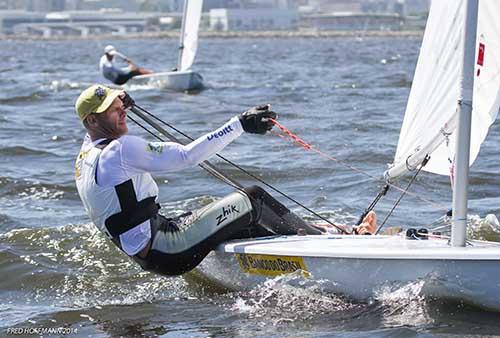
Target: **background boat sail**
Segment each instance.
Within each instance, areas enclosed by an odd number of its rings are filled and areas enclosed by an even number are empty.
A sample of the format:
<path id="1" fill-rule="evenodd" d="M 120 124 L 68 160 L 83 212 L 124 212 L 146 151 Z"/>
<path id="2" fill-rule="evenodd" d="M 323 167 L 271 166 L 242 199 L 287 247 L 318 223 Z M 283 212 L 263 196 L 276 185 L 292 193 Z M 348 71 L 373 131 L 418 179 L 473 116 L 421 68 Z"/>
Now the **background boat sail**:
<path id="1" fill-rule="evenodd" d="M 421 295 L 453 299 L 500 311 L 500 242 L 470 241 L 463 247 L 460 238 L 452 246 L 448 237 L 422 237 L 419 241 L 402 235 L 390 236 L 353 236 L 347 235 L 321 236 L 285 236 L 247 241 L 234 241 L 222 245 L 199 266 L 197 273 L 222 286 L 236 290 L 253 288 L 270 277 L 295 271 L 299 269 L 307 271 L 307 276 L 322 281 L 322 290 L 343 294 L 356 299 L 365 299 L 385 287 L 397 288 L 415 282 L 422 282 Z M 463 136 L 467 137 L 467 125 L 472 125 L 472 135 L 470 144 L 471 162 L 476 158 L 489 127 L 496 117 L 500 104 L 500 28 L 493 15 L 500 12 L 500 2 L 493 0 L 441 0 L 432 2 L 431 8 L 393 167 L 386 173 L 386 177 L 393 178 L 403 174 L 411 167 L 417 167 L 427 155 L 431 155 L 431 161 L 424 167 L 426 171 L 441 174 L 449 174 L 449 159 L 458 166 L 466 159 L 466 170 L 460 169 L 456 180 L 461 186 L 455 190 L 466 196 L 466 182 L 463 177 L 467 175 L 469 146 L 467 140 L 462 141 Z M 457 141 L 462 143 L 458 152 L 454 149 Z M 466 109 L 473 99 L 473 109 Z M 459 204 L 463 203 L 463 199 L 455 197 Z M 466 119 L 472 114 L 471 123 Z"/>
<path id="2" fill-rule="evenodd" d="M 180 40 L 179 57 L 177 68 L 180 71 L 186 71 L 190 69 L 194 62 L 198 45 L 198 34 L 202 11 L 203 0 L 186 0 L 183 16 Z"/>
<path id="3" fill-rule="evenodd" d="M 127 85 L 133 85 L 147 83 L 153 83 L 162 88 L 181 91 L 198 90 L 203 88 L 203 79 L 200 74 L 191 70 L 196 55 L 198 44 L 198 36 L 199 28 L 202 12 L 203 0 L 185 0 L 180 38 L 178 62 L 176 71 L 170 71 L 138 76 L 131 79 Z"/>

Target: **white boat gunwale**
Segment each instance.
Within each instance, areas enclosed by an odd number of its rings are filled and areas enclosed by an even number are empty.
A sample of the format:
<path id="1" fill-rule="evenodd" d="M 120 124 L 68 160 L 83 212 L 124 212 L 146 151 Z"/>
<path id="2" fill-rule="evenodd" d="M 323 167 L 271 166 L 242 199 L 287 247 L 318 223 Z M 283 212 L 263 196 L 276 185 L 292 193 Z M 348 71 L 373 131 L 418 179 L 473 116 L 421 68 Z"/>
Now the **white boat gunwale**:
<path id="1" fill-rule="evenodd" d="M 221 253 L 280 256 L 341 258 L 352 259 L 391 259 L 396 260 L 400 259 L 417 260 L 455 260 L 470 261 L 475 260 L 500 261 L 498 250 L 500 243 L 492 242 L 471 241 L 468 247 L 450 247 L 448 239 L 409 240 L 399 235 L 387 236 L 381 235 L 364 237 L 349 235 L 336 235 L 332 236 L 320 235 L 309 235 L 307 236 L 281 236 L 247 240 L 236 240 L 220 244 L 216 251 Z M 293 253 L 286 245 L 291 242 L 295 243 Z"/>

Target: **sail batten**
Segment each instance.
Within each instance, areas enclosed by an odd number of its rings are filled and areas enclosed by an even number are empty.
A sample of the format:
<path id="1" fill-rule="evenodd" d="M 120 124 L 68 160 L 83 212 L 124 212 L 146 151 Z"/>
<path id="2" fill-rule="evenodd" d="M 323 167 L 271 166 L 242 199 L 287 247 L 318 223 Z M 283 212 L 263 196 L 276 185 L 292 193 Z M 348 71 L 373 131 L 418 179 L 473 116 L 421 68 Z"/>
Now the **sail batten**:
<path id="1" fill-rule="evenodd" d="M 463 31 L 465 22 L 465 0 L 441 0 L 432 2 L 421 50 L 407 106 L 393 165 L 384 175 L 389 179 L 394 178 L 406 172 L 407 161 L 413 166 L 418 165 L 427 154 L 431 156 L 431 160 L 422 170 L 447 176 L 450 171 L 450 160 L 454 160 L 456 144 L 457 107 L 460 100 L 460 79 L 464 45 Z M 480 0 L 479 7 L 476 51 L 475 80 L 473 95 L 472 129 L 469 164 L 473 163 L 486 136 L 489 128 L 497 116 L 500 102 L 500 46 L 499 23 L 494 20 L 494 14 L 500 12 L 500 1 L 490 0 Z M 443 130 L 447 131 L 451 135 L 444 135 Z"/>

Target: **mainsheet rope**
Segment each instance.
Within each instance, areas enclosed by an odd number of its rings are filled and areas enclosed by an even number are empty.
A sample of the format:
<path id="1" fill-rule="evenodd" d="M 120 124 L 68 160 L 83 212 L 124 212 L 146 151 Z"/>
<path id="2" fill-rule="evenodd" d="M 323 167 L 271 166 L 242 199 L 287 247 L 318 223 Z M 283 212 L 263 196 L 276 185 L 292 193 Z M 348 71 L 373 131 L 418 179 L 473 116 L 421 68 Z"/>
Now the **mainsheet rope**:
<path id="1" fill-rule="evenodd" d="M 270 131 L 275 135 L 283 139 L 288 140 L 298 145 L 306 150 L 314 152 L 322 157 L 327 159 L 338 163 L 351 170 L 366 176 L 374 181 L 381 182 L 405 194 L 407 194 L 427 203 L 441 210 L 446 211 L 450 209 L 436 202 L 429 199 L 424 198 L 417 194 L 407 191 L 408 187 L 405 189 L 398 186 L 393 183 L 388 182 L 378 177 L 376 177 L 366 172 L 332 156 L 323 152 L 319 149 L 306 142 L 293 133 L 277 121 L 273 119 L 270 119 L 272 122 L 283 134 L 278 133 L 280 132 Z M 411 184 L 414 179 L 409 183 Z"/>

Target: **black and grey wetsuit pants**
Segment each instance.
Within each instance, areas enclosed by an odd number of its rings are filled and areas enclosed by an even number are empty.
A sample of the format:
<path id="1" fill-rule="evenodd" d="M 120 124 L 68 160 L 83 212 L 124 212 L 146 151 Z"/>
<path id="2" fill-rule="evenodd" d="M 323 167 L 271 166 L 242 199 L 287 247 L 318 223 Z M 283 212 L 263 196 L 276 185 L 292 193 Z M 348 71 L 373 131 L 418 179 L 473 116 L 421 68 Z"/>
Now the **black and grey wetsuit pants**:
<path id="1" fill-rule="evenodd" d="M 180 275 L 193 269 L 214 249 L 221 243 L 232 239 L 253 238 L 278 234 L 287 235 L 296 234 L 299 229 L 303 229 L 307 234 L 320 234 L 320 231 L 307 225 L 304 221 L 293 213 L 261 188 L 256 186 L 244 188 L 244 192 L 237 191 L 196 211 L 190 212 L 175 218 L 167 218 L 158 214 L 151 219 L 152 235 L 152 242 L 150 251 L 145 260 L 136 256 L 133 258 L 146 270 L 165 275 Z"/>

